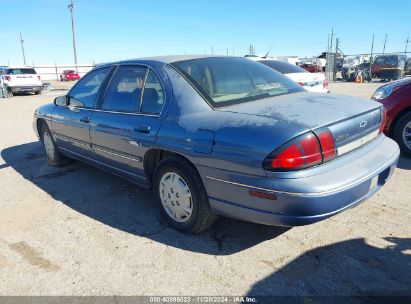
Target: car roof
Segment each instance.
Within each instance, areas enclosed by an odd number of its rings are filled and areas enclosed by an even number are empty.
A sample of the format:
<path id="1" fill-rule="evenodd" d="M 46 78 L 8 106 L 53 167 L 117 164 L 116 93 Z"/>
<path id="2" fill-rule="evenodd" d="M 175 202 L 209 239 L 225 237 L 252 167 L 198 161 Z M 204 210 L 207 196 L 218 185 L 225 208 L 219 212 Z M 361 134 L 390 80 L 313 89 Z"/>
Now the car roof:
<path id="1" fill-rule="evenodd" d="M 136 63 L 147 61 L 154 61 L 162 63 L 167 64 L 180 61 L 191 60 L 195 59 L 212 58 L 241 58 L 243 57 L 234 56 L 212 55 L 170 55 L 168 56 L 163 56 L 145 57 L 134 59 L 127 60 L 116 62 L 110 63 L 113 64 Z"/>
<path id="2" fill-rule="evenodd" d="M 33 67 L 27 66 L 12 66 L 8 67 L 8 69 L 34 69 Z"/>

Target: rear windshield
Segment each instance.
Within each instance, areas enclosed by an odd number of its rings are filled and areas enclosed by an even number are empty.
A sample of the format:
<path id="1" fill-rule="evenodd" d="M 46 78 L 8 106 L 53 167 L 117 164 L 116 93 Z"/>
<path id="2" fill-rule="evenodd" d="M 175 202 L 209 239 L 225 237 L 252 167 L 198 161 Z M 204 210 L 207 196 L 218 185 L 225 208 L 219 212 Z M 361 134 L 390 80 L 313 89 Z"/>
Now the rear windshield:
<path id="1" fill-rule="evenodd" d="M 64 73 L 69 74 L 73 74 L 77 73 L 73 70 L 67 70 L 65 71 L 64 72 Z"/>
<path id="2" fill-rule="evenodd" d="M 257 62 L 242 58 L 220 57 L 215 58 L 206 58 L 181 61 L 172 63 L 173 66 L 182 73 L 213 107 L 219 107 L 247 102 L 269 97 L 304 91 L 300 86 L 278 72 L 268 67 Z"/>
<path id="3" fill-rule="evenodd" d="M 285 62 L 274 60 L 263 60 L 261 61 L 257 61 L 265 65 L 274 69 L 283 74 L 296 73 L 307 73 L 309 72 L 303 69 L 298 66 L 290 64 Z"/>
<path id="4" fill-rule="evenodd" d="M 32 68 L 10 68 L 12 69 L 8 69 L 8 74 L 11 75 L 31 74 L 36 74 L 36 71 Z"/>

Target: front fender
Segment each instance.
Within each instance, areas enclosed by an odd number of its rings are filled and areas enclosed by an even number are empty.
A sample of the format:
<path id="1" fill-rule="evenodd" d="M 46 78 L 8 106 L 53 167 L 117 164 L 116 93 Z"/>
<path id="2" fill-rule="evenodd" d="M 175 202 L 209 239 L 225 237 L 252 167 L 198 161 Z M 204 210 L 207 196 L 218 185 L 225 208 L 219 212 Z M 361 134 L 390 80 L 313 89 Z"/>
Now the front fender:
<path id="1" fill-rule="evenodd" d="M 56 106 L 54 104 L 50 103 L 42 106 L 36 109 L 33 115 L 33 122 L 32 124 L 33 130 L 38 139 L 40 139 L 40 136 L 38 128 L 38 122 L 40 119 L 46 121 L 47 125 L 52 132 L 53 125 L 52 127 L 52 121 L 53 113 L 55 109 Z"/>

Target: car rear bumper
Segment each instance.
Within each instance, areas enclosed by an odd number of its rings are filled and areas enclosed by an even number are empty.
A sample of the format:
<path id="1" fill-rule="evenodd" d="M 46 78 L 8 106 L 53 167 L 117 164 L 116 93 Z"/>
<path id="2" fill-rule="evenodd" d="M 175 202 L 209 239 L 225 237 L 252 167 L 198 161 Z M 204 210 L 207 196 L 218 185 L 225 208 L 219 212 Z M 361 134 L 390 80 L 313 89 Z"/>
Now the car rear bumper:
<path id="1" fill-rule="evenodd" d="M 310 224 L 332 216 L 365 200 L 374 194 L 384 185 L 394 172 L 399 156 L 399 148 L 395 142 L 384 136 L 380 136 L 376 140 L 359 149 L 341 157 L 332 162 L 324 164 L 322 168 L 304 170 L 304 174 L 296 173 L 285 178 L 248 176 L 209 168 L 200 170 L 205 182 L 211 208 L 218 214 L 247 221 L 264 224 L 286 226 L 296 226 Z M 272 199 L 250 196 L 250 190 L 271 195 Z M 310 171 L 316 172 L 311 175 Z"/>
<path id="2" fill-rule="evenodd" d="M 304 90 L 305 89 L 310 92 L 323 93 L 329 93 L 329 92 L 328 88 L 324 88 L 322 84 L 321 85 L 313 86 L 304 86 Z"/>
<path id="3" fill-rule="evenodd" d="M 9 88 L 12 93 L 17 93 L 34 92 L 39 92 L 42 90 L 42 86 L 40 85 L 37 85 L 33 86 L 10 86 Z"/>

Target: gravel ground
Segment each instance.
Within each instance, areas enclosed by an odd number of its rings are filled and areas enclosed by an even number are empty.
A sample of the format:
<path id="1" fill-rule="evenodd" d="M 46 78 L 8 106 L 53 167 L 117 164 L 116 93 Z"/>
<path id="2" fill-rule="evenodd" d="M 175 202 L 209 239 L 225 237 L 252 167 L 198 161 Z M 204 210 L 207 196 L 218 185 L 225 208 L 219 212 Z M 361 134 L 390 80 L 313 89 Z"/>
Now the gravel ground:
<path id="1" fill-rule="evenodd" d="M 222 218 L 207 232 L 198 236 L 183 235 L 168 227 L 162 220 L 155 206 L 150 192 L 139 188 L 121 179 L 79 162 L 60 169 L 48 167 L 40 144 L 33 133 L 31 125 L 33 112 L 36 107 L 50 101 L 64 91 L 49 91 L 40 96 L 19 96 L 8 99 L 0 99 L 0 154 L 0 295 L 323 295 L 411 295 L 411 213 L 410 208 L 411 160 L 402 157 L 395 175 L 380 192 L 365 202 L 330 219 L 308 226 L 289 229 L 251 224 Z M 330 85 L 331 91 L 369 98 L 378 84 L 335 83 Z M 70 87 L 70 83 L 55 83 L 55 89 Z"/>

